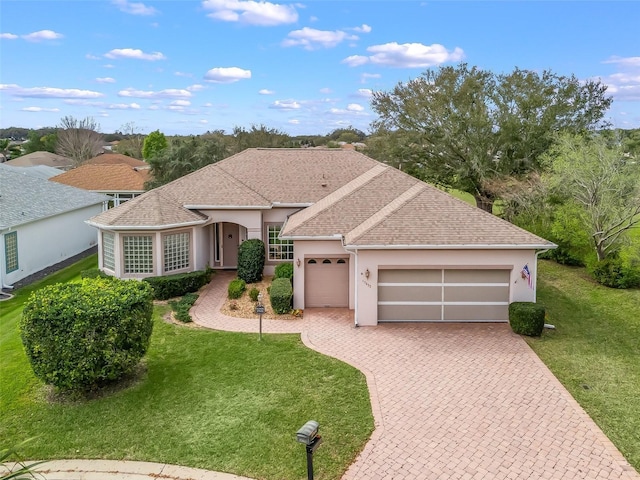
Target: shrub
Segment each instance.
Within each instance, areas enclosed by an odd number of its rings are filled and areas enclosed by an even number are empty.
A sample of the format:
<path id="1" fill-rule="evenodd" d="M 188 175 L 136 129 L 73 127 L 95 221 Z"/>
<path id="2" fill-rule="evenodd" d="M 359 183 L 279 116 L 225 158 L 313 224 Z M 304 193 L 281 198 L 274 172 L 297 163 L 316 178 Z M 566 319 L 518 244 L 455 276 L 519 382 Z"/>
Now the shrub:
<path id="1" fill-rule="evenodd" d="M 275 267 L 274 279 L 279 278 L 286 278 L 292 281 L 294 272 L 293 263 L 281 263 Z"/>
<path id="2" fill-rule="evenodd" d="M 291 312 L 293 293 L 291 282 L 286 278 L 278 278 L 273 280 L 270 291 L 270 303 L 275 313 L 280 314 L 285 314 Z"/>
<path id="3" fill-rule="evenodd" d="M 190 308 L 192 307 L 198 298 L 198 295 L 194 293 L 189 293 L 185 295 L 178 301 L 170 301 L 169 304 L 174 312 L 174 317 L 178 320 L 184 323 L 192 322 L 192 319 L 189 313 Z"/>
<path id="4" fill-rule="evenodd" d="M 544 327 L 545 309 L 542 305 L 530 302 L 514 302 L 509 305 L 509 322 L 513 331 L 518 334 L 532 336 L 539 336 L 542 332 Z"/>
<path id="5" fill-rule="evenodd" d="M 265 262 L 265 243 L 258 239 L 251 239 L 243 242 L 238 249 L 238 267 L 237 271 L 238 277 L 242 279 L 247 283 L 255 283 L 261 281 Z"/>
<path id="6" fill-rule="evenodd" d="M 260 293 L 258 288 L 254 287 L 249 291 L 249 296 L 252 301 L 257 302 L 259 293 Z"/>
<path id="7" fill-rule="evenodd" d="M 622 259 L 616 256 L 612 256 L 600 261 L 594 262 L 589 264 L 588 269 L 598 283 L 611 288 L 616 288 L 623 289 L 632 288 L 640 286 L 640 269 L 634 267 L 625 263 Z"/>
<path id="8" fill-rule="evenodd" d="M 45 287 L 32 293 L 25 305 L 20 323 L 20 332 L 27 356 L 37 377 L 63 391 L 88 391 L 119 379 L 132 372 L 148 348 L 152 331 L 152 287 L 144 282 L 95 278 L 72 283 L 57 284 Z"/>
<path id="9" fill-rule="evenodd" d="M 110 276 L 105 273 L 98 268 L 94 268 L 90 269 L 84 270 L 81 273 L 81 278 L 110 278 Z"/>
<path id="10" fill-rule="evenodd" d="M 232 299 L 236 299 L 240 298 L 245 290 L 246 286 L 246 282 L 238 277 L 230 282 L 228 289 L 228 298 Z"/>
<path id="11" fill-rule="evenodd" d="M 196 292 L 210 281 L 213 271 L 209 269 L 208 270 L 158 277 L 148 277 L 143 280 L 149 283 L 153 287 L 154 297 L 157 300 L 166 300 L 170 298 L 179 297 L 192 292 Z"/>

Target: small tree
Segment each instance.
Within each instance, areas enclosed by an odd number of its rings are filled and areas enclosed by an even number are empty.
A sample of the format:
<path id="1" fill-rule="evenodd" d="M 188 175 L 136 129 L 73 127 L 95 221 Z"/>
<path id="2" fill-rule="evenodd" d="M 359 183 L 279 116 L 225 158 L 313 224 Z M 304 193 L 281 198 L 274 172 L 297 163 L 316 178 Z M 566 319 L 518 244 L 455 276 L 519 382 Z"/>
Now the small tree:
<path id="1" fill-rule="evenodd" d="M 168 147 L 168 143 L 166 138 L 164 134 L 158 130 L 152 132 L 144 138 L 144 142 L 142 148 L 142 157 L 146 160 L 155 156 L 164 150 Z"/>
<path id="2" fill-rule="evenodd" d="M 262 278 L 265 261 L 265 243 L 258 239 L 251 239 L 243 242 L 238 249 L 238 277 L 248 283 L 252 283 L 259 282 Z"/>
<path id="3" fill-rule="evenodd" d="M 97 155 L 102 151 L 103 141 L 102 135 L 98 133 L 99 125 L 93 118 L 89 117 L 82 120 L 78 120 L 71 116 L 65 116 L 61 121 L 57 137 L 56 152 L 57 153 L 73 160 L 76 166 L 89 159 Z"/>
<path id="4" fill-rule="evenodd" d="M 85 278 L 80 282 L 51 285 L 34 292 L 26 303 L 20 323 L 21 338 L 35 375 L 43 381 L 63 391 L 87 391 L 119 379 L 133 370 L 148 349 L 153 326 L 152 315 L 152 289 L 149 283 L 100 278 Z"/>

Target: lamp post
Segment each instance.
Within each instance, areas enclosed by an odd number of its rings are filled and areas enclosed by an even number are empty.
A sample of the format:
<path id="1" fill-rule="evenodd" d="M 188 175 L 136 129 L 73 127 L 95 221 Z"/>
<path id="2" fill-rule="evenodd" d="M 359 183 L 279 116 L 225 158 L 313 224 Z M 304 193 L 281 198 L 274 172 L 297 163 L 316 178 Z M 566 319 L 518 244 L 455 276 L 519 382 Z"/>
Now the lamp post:
<path id="1" fill-rule="evenodd" d="M 262 340 L 262 316 L 265 312 L 265 308 L 263 304 L 262 303 L 262 297 L 263 299 L 262 293 L 259 293 L 257 297 L 256 313 L 259 314 L 259 340 Z"/>
<path id="2" fill-rule="evenodd" d="M 314 480 L 313 465 L 313 454 L 322 442 L 322 437 L 318 435 L 319 425 L 315 420 L 310 420 L 297 431 L 296 436 L 298 442 L 306 445 L 307 472 L 308 480 Z"/>

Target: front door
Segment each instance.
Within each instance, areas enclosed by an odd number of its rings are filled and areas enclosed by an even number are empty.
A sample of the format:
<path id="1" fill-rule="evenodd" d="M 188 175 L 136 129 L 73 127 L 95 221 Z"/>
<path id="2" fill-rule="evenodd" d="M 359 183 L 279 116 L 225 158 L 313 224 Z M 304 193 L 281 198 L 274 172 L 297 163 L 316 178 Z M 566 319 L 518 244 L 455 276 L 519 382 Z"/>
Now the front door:
<path id="1" fill-rule="evenodd" d="M 223 247 L 222 256 L 223 263 L 222 264 L 223 268 L 237 268 L 239 237 L 239 225 L 232 223 L 223 223 L 222 234 L 222 243 Z"/>

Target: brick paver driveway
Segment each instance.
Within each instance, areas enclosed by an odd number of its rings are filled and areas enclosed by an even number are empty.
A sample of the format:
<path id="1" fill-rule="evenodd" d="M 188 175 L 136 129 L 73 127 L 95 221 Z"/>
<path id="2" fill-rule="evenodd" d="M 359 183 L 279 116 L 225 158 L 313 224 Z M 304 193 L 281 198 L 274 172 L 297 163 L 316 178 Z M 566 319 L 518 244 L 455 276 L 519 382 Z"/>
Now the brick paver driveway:
<path id="1" fill-rule="evenodd" d="M 297 322 L 264 321 L 264 332 L 302 332 L 302 340 L 310 347 L 354 365 L 366 374 L 376 423 L 376 430 L 364 449 L 345 474 L 344 479 L 613 479 L 640 480 L 640 477 L 520 337 L 512 333 L 506 324 L 382 324 L 376 327 L 355 328 L 349 310 L 311 309 L 304 312 L 304 320 Z M 199 300 L 192 312 L 196 323 L 216 329 L 257 331 L 256 319 L 247 321 L 225 317 L 218 312 L 225 295 L 225 275 L 220 275 Z"/>

